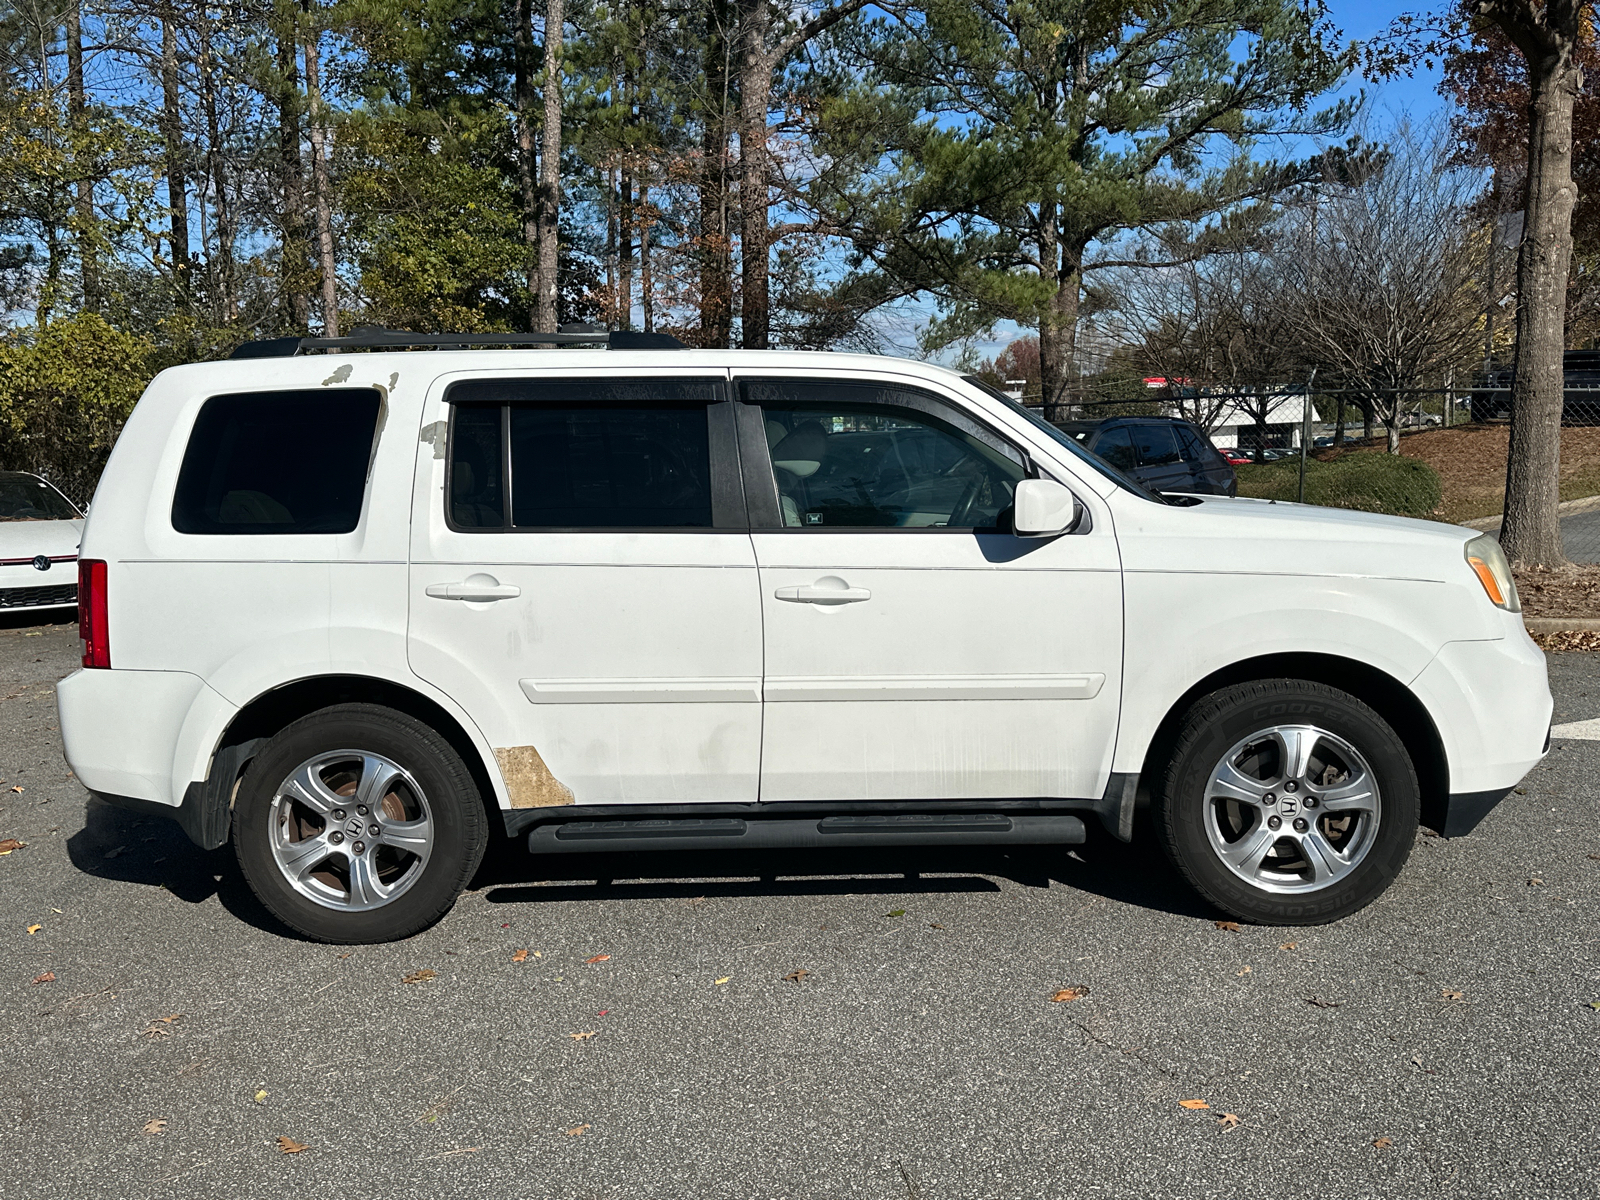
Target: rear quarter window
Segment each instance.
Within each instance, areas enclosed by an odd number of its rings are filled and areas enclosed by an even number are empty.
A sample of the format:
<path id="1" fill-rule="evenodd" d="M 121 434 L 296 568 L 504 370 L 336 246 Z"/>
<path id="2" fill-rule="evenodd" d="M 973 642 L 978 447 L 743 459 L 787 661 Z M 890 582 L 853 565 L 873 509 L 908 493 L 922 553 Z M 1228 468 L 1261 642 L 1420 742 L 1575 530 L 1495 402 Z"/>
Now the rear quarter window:
<path id="1" fill-rule="evenodd" d="M 380 393 L 372 389 L 321 389 L 216 395 L 205 402 L 190 434 L 173 499 L 172 521 L 175 531 L 191 534 L 335 534 L 353 532 L 359 522 L 381 405 Z"/>

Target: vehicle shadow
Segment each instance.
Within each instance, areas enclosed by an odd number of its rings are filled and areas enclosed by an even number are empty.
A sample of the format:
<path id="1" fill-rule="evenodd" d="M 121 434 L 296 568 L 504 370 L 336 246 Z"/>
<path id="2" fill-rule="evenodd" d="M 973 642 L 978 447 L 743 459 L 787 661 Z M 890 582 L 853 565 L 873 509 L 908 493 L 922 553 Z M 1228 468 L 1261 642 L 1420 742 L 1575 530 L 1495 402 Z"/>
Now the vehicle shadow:
<path id="1" fill-rule="evenodd" d="M 0 631 L 49 626 L 60 626 L 76 624 L 77 611 L 74 607 L 39 611 L 20 610 L 0 611 Z"/>
<path id="2" fill-rule="evenodd" d="M 656 852 L 530 855 L 521 840 L 495 836 L 469 887 L 495 904 L 614 900 L 826 896 L 874 896 L 1000 893 L 1001 881 L 1041 889 L 1057 884 L 1119 903 L 1194 919 L 1213 919 L 1218 915 L 1173 871 L 1147 829 L 1127 845 L 1091 826 L 1087 842 L 1079 846 L 1001 847 L 887 847 L 879 849 Z M 214 896 L 234 918 L 274 936 L 303 941 L 260 904 L 244 880 L 230 845 L 208 852 L 194 845 L 173 821 L 133 813 L 91 798 L 86 805 L 84 827 L 66 840 L 72 865 L 97 878 L 164 889 L 187 904 L 198 905 Z"/>
<path id="3" fill-rule="evenodd" d="M 66 842 L 70 862 L 78 869 L 97 878 L 162 888 L 188 904 L 197 905 L 215 896 L 231 916 L 273 935 L 300 940 L 300 936 L 281 923 L 256 899 L 241 874 L 231 844 L 209 852 L 196 846 L 175 822 L 158 817 L 147 817 L 113 806 L 91 797 L 86 804 L 84 828 L 71 835 Z"/>
<path id="4" fill-rule="evenodd" d="M 1000 892 L 1000 880 L 1026 887 L 1046 888 L 1053 883 L 1122 903 L 1191 918 L 1212 919 L 1218 914 L 1177 875 L 1147 832 L 1127 845 L 1092 827 L 1084 845 L 1027 847 L 886 847 L 881 849 L 728 851 L 601 853 L 530 856 L 519 842 L 497 839 L 471 885 L 493 903 L 529 903 L 605 899 L 637 900 L 838 895 L 891 895 Z"/>

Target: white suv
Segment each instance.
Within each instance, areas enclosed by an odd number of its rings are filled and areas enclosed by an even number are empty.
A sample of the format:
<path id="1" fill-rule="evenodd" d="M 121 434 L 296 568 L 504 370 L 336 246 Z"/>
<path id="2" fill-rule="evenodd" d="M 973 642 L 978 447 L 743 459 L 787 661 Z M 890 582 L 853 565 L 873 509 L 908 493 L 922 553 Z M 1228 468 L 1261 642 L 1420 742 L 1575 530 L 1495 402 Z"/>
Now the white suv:
<path id="1" fill-rule="evenodd" d="M 473 875 L 494 825 L 538 852 L 1081 842 L 1090 816 L 1125 840 L 1144 805 L 1178 869 L 1219 909 L 1248 921 L 1319 924 L 1360 909 L 1384 889 L 1407 859 L 1419 819 L 1449 836 L 1468 831 L 1542 757 L 1552 708 L 1543 656 L 1524 631 L 1511 578 L 1494 540 L 1451 526 L 1270 502 L 1149 494 L 1016 403 L 953 371 L 905 360 L 817 353 L 690 351 L 652 335 L 611 335 L 609 348 L 457 349 L 497 339 L 360 332 L 350 339 L 252 343 L 234 360 L 163 371 L 126 425 L 95 495 L 79 562 L 84 667 L 58 687 L 67 761 L 87 788 L 109 802 L 175 817 L 201 847 L 234 841 L 242 870 L 266 907 L 305 936 L 344 943 L 402 938 L 440 918 Z M 605 334 L 500 339 L 605 343 Z"/>

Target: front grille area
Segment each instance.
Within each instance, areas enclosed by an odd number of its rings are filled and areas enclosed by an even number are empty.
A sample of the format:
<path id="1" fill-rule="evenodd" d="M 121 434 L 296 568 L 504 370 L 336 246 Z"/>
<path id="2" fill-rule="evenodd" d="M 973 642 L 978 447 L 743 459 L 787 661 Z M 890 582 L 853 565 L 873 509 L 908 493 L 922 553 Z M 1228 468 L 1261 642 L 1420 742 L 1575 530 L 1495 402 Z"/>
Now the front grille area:
<path id="1" fill-rule="evenodd" d="M 74 604 L 77 599 L 77 584 L 73 583 L 54 586 L 14 588 L 0 588 L 0 611 L 22 608 Z"/>

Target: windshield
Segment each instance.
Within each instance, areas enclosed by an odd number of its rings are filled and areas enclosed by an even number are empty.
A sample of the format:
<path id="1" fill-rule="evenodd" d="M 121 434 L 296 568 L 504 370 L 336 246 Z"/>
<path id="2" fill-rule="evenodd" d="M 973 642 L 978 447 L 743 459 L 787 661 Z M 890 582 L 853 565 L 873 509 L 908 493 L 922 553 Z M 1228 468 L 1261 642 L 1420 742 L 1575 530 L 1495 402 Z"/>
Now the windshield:
<path id="1" fill-rule="evenodd" d="M 55 520 L 69 520 L 78 518 L 79 514 L 69 501 L 45 481 L 31 474 L 0 472 L 0 521 Z"/>
<path id="2" fill-rule="evenodd" d="M 1023 417 L 1075 457 L 1125 490 L 1153 502 L 1165 504 L 1169 501 L 1086 449 L 1071 435 L 1059 429 L 1037 413 L 975 376 L 965 376 L 963 380 L 1004 404 L 1012 411 Z"/>

